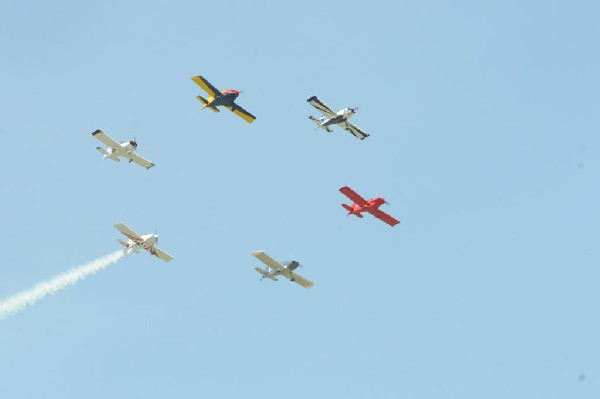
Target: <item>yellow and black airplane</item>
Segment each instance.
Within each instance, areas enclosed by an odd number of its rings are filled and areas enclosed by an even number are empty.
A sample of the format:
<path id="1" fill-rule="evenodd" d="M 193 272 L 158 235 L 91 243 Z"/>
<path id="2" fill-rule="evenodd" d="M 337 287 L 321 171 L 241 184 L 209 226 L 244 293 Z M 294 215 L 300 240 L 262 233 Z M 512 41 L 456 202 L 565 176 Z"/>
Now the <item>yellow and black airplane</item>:
<path id="1" fill-rule="evenodd" d="M 197 76 L 190 78 L 209 94 L 207 100 L 200 96 L 196 96 L 203 104 L 203 109 L 208 107 L 215 112 L 219 112 L 216 106 L 224 106 L 249 123 L 251 123 L 257 118 L 235 103 L 235 99 L 239 96 L 239 91 L 235 90 L 229 90 L 219 91 L 214 86 L 201 76 Z"/>

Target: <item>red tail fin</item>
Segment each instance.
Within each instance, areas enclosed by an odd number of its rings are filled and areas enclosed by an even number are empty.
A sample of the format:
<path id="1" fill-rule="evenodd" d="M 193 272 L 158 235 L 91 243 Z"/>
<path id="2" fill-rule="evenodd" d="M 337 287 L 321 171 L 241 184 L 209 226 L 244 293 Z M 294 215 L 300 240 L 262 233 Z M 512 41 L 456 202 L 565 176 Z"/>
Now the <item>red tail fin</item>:
<path id="1" fill-rule="evenodd" d="M 349 205 L 345 204 L 341 204 L 349 213 L 352 212 L 352 209 Z"/>

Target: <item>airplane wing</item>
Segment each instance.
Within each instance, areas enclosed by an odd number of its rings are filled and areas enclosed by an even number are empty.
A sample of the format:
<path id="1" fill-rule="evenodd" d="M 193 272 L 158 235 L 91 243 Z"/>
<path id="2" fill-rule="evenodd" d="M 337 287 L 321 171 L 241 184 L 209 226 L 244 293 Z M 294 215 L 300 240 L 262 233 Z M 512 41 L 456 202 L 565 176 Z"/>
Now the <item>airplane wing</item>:
<path id="1" fill-rule="evenodd" d="M 381 220 L 392 227 L 400 223 L 398 220 L 386 213 L 378 209 L 375 210 L 371 212 L 376 218 L 377 218 Z"/>
<path id="2" fill-rule="evenodd" d="M 285 268 L 281 265 L 281 264 L 274 260 L 265 253 L 262 251 L 257 251 L 252 254 L 261 261 L 272 269 L 279 271 L 283 269 Z"/>
<path id="3" fill-rule="evenodd" d="M 214 86 L 201 76 L 196 76 L 191 78 L 191 79 L 210 95 L 214 97 L 221 94 L 221 92 L 214 87 Z"/>
<path id="4" fill-rule="evenodd" d="M 114 226 L 114 227 L 127 237 L 134 241 L 140 241 L 142 240 L 140 236 L 123 223 L 119 223 L 115 225 Z"/>
<path id="5" fill-rule="evenodd" d="M 287 269 L 285 269 L 285 274 L 284 272 L 280 273 L 292 281 L 302 286 L 307 289 L 312 287 L 314 284 L 313 282 L 306 279 L 294 272 L 291 272 Z"/>
<path id="6" fill-rule="evenodd" d="M 249 123 L 251 123 L 257 118 L 238 105 L 236 103 L 235 109 L 231 109 L 233 108 L 230 106 L 225 107 L 229 109 L 235 114 L 239 116 L 243 119 L 247 121 Z"/>
<path id="7" fill-rule="evenodd" d="M 340 123 L 337 125 L 348 131 L 355 136 L 361 140 L 362 140 L 369 136 L 370 135 L 363 131 L 359 128 L 351 123 L 347 122 L 348 121 L 344 121 Z"/>
<path id="8" fill-rule="evenodd" d="M 163 260 L 166 262 L 168 262 L 175 258 L 172 257 L 172 256 L 159 248 L 155 246 L 148 248 L 145 249 L 147 250 L 153 255 L 154 255 Z"/>
<path id="9" fill-rule="evenodd" d="M 123 156 L 127 158 L 145 168 L 148 169 L 154 166 L 155 166 L 155 164 L 149 161 L 133 152 L 130 154 L 123 154 Z"/>
<path id="10" fill-rule="evenodd" d="M 120 143 L 119 143 L 106 134 L 100 130 L 97 130 L 92 133 L 93 136 L 109 147 L 114 149 L 121 148 Z"/>
<path id="11" fill-rule="evenodd" d="M 360 206 L 363 206 L 368 205 L 368 202 L 362 197 L 349 187 L 345 186 L 339 189 L 339 191 L 345 195 L 356 204 Z"/>
<path id="12" fill-rule="evenodd" d="M 326 116 L 331 118 L 332 117 L 336 116 L 336 113 L 321 101 L 315 96 L 311 96 L 307 101 L 308 102 L 321 112 Z"/>

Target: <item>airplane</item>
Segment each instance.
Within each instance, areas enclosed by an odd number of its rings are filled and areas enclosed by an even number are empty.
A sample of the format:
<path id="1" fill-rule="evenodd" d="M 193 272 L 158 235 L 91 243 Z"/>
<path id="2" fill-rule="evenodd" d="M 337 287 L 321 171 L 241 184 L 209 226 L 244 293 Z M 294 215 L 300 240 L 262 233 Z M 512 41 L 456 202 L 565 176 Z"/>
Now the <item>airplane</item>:
<path id="1" fill-rule="evenodd" d="M 252 254 L 268 266 L 266 270 L 257 267 L 254 269 L 262 275 L 261 282 L 264 278 L 268 278 L 274 281 L 278 281 L 277 276 L 283 276 L 300 285 L 308 289 L 312 287 L 314 283 L 293 272 L 295 270 L 300 266 L 299 262 L 294 260 L 289 262 L 284 262 L 287 264 L 280 263 L 274 260 L 262 251 L 257 251 Z"/>
<path id="2" fill-rule="evenodd" d="M 400 222 L 388 214 L 380 210 L 379 207 L 383 204 L 387 204 L 384 198 L 378 197 L 370 200 L 366 200 L 350 188 L 346 185 L 338 190 L 354 202 L 352 205 L 340 204 L 348 211 L 348 215 L 354 215 L 360 218 L 363 218 L 362 212 L 367 212 L 391 226 L 401 223 Z"/>
<path id="3" fill-rule="evenodd" d="M 154 234 L 145 234 L 140 236 L 123 223 L 114 224 L 114 227 L 128 238 L 128 241 L 124 241 L 120 239 L 116 240 L 124 246 L 124 250 L 128 255 L 132 252 L 139 253 L 139 249 L 143 249 L 163 260 L 166 262 L 172 261 L 173 257 L 159 248 L 155 245 L 158 241 L 158 235 Z"/>
<path id="4" fill-rule="evenodd" d="M 106 150 L 100 147 L 95 148 L 103 154 L 105 159 L 107 158 L 118 162 L 120 161 L 119 157 L 121 156 L 127 158 L 130 163 L 134 162 L 147 169 L 148 169 L 156 165 L 136 154 L 137 145 L 138 145 L 135 139 L 119 143 L 100 130 L 96 130 L 91 134 L 96 138 L 109 147 Z"/>
<path id="5" fill-rule="evenodd" d="M 236 90 L 229 90 L 219 91 L 214 86 L 201 76 L 196 76 L 191 78 L 198 85 L 209 94 L 207 100 L 200 96 L 195 97 L 203 103 L 202 109 L 207 107 L 215 112 L 219 112 L 216 106 L 224 106 L 249 123 L 251 123 L 257 118 L 248 112 L 243 108 L 235 103 L 236 98 L 239 96 L 240 92 Z"/>
<path id="6" fill-rule="evenodd" d="M 347 121 L 350 118 L 355 114 L 358 108 L 345 108 L 336 112 L 331 109 L 315 96 L 311 96 L 307 101 L 323 114 L 319 119 L 312 116 L 308 117 L 317 125 L 314 129 L 321 128 L 331 133 L 333 130 L 330 125 L 336 124 L 345 130 L 349 132 L 361 140 L 365 139 L 369 135 L 356 126 Z"/>

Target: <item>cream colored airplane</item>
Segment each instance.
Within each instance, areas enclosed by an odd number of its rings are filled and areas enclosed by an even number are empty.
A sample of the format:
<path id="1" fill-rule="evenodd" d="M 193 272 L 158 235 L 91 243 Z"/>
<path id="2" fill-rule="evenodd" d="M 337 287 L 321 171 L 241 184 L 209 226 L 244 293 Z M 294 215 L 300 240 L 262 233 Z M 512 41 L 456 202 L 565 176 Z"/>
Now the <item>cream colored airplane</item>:
<path id="1" fill-rule="evenodd" d="M 96 130 L 91 134 L 96 138 L 109 147 L 106 150 L 100 147 L 95 148 L 103 154 L 105 159 L 108 158 L 118 162 L 120 161 L 119 157 L 121 156 L 127 158 L 130 163 L 134 162 L 147 169 L 152 168 L 155 164 L 136 154 L 137 147 L 137 143 L 135 139 L 119 143 L 100 130 Z"/>
<path id="2" fill-rule="evenodd" d="M 283 276 L 289 279 L 290 281 L 295 282 L 306 288 L 311 288 L 314 284 L 314 283 L 293 272 L 296 269 L 300 266 L 299 262 L 294 260 L 283 264 L 276 261 L 271 258 L 263 251 L 257 251 L 252 254 L 266 265 L 268 266 L 266 270 L 257 267 L 254 269 L 263 276 L 261 279 L 268 278 L 274 281 L 278 281 L 277 276 Z"/>
<path id="3" fill-rule="evenodd" d="M 172 261 L 173 257 L 159 248 L 155 245 L 158 241 L 158 235 L 154 234 L 145 234 L 140 236 L 123 223 L 119 223 L 113 226 L 128 238 L 127 242 L 120 239 L 116 240 L 125 247 L 124 250 L 128 255 L 132 252 L 139 253 L 139 249 L 143 249 L 163 260 L 166 262 Z"/>

